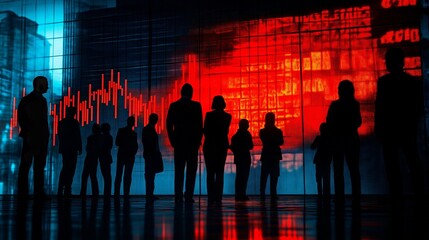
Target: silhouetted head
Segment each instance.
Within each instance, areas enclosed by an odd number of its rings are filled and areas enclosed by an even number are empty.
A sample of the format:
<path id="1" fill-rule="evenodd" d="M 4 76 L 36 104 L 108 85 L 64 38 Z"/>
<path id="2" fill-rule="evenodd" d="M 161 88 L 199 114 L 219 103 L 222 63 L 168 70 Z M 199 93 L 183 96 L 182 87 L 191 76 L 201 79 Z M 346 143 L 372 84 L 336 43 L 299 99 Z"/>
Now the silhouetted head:
<path id="1" fill-rule="evenodd" d="M 399 72 L 403 70 L 404 64 L 405 55 L 401 48 L 388 48 L 385 54 L 385 63 L 386 67 L 389 72 Z"/>
<path id="2" fill-rule="evenodd" d="M 38 76 L 33 79 L 33 87 L 34 91 L 38 92 L 42 94 L 46 93 L 48 89 L 48 82 L 46 77 L 42 76 Z"/>
<path id="3" fill-rule="evenodd" d="M 221 95 L 218 95 L 214 97 L 212 103 L 211 109 L 216 110 L 224 110 L 226 107 L 226 103 L 224 99 Z"/>
<path id="4" fill-rule="evenodd" d="M 66 111 L 66 117 L 70 118 L 74 118 L 74 115 L 75 117 L 77 111 L 75 107 L 71 106 L 67 108 Z"/>
<path id="5" fill-rule="evenodd" d="M 319 130 L 321 134 L 325 134 L 329 131 L 328 124 L 324 122 L 320 124 Z"/>
<path id="6" fill-rule="evenodd" d="M 246 130 L 249 128 L 249 121 L 246 119 L 241 119 L 239 122 L 239 129 Z"/>
<path id="7" fill-rule="evenodd" d="M 149 116 L 149 124 L 154 125 L 156 125 L 158 121 L 158 115 L 155 113 L 151 113 Z"/>
<path id="8" fill-rule="evenodd" d="M 107 134 L 105 133 L 109 133 L 111 129 L 111 128 L 109 123 L 102 123 L 101 126 L 101 132 Z"/>
<path id="9" fill-rule="evenodd" d="M 133 127 L 135 124 L 135 117 L 133 116 L 131 116 L 127 118 L 127 126 L 129 127 Z"/>
<path id="10" fill-rule="evenodd" d="M 339 83 L 338 90 L 338 94 L 340 99 L 354 99 L 354 87 L 353 83 L 349 80 L 343 80 Z"/>
<path id="11" fill-rule="evenodd" d="M 191 99 L 192 99 L 193 91 L 193 89 L 191 85 L 192 84 L 186 83 L 182 86 L 181 91 L 181 96 L 184 97 Z"/>
<path id="12" fill-rule="evenodd" d="M 101 129 L 99 124 L 95 123 L 92 125 L 92 133 L 95 134 L 99 134 L 101 133 Z"/>
<path id="13" fill-rule="evenodd" d="M 268 126 L 274 126 L 275 124 L 275 114 L 272 112 L 268 112 L 265 116 L 265 124 L 266 128 Z"/>

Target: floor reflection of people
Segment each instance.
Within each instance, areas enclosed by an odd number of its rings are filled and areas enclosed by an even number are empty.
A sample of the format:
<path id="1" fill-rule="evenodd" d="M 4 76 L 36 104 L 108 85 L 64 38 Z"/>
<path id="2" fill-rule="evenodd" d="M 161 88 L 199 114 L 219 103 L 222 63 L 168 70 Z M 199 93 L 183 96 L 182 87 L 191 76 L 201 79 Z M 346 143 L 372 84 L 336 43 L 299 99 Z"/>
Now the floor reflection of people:
<path id="1" fill-rule="evenodd" d="M 154 205 L 153 201 L 146 201 L 145 207 L 144 226 L 144 239 L 155 239 L 155 235 L 154 232 L 155 226 L 154 221 L 155 223 L 154 214 Z"/>
<path id="2" fill-rule="evenodd" d="M 237 239 L 250 239 L 250 235 L 249 220 L 249 213 L 248 208 L 245 203 L 241 202 L 243 203 L 237 203 L 236 206 L 236 212 L 235 216 L 236 218 L 235 223 L 237 235 Z"/>
<path id="3" fill-rule="evenodd" d="M 265 239 L 278 238 L 279 236 L 279 224 L 278 211 L 278 207 L 277 202 L 273 202 L 268 206 L 262 203 L 260 209 L 260 217 L 261 221 L 262 237 Z"/>
<path id="4" fill-rule="evenodd" d="M 317 220 L 316 224 L 317 232 L 317 239 L 332 239 L 331 236 L 331 217 L 330 206 L 326 204 L 318 204 L 317 207 Z"/>
<path id="5" fill-rule="evenodd" d="M 82 228 L 82 232 L 85 239 L 97 239 L 96 236 L 96 217 L 98 205 L 98 200 L 96 199 L 91 199 L 90 212 L 88 217 L 87 214 L 87 201 L 85 200 L 82 201 L 81 210 L 82 210 L 81 215 L 82 221 L 81 219 Z"/>
<path id="6" fill-rule="evenodd" d="M 15 239 L 27 239 L 27 220 L 28 206 L 28 202 L 26 201 L 17 201 L 16 204 L 16 209 L 17 207 L 15 218 L 16 223 L 14 231 L 15 235 Z M 5 231 L 3 232 L 7 232 L 9 231 Z"/>
<path id="7" fill-rule="evenodd" d="M 357 239 L 355 240 L 361 239 L 361 234 L 362 236 L 361 229 L 361 209 L 360 205 L 353 205 L 352 208 L 352 214 L 351 231 L 350 236 L 352 236 L 352 239 Z"/>
<path id="8" fill-rule="evenodd" d="M 110 239 L 110 213 L 111 203 L 111 199 L 106 197 L 103 202 L 103 209 L 101 221 L 100 232 L 100 239 Z"/>
<path id="9" fill-rule="evenodd" d="M 335 239 L 345 239 L 346 236 L 350 236 L 350 239 L 361 239 L 361 209 L 360 205 L 352 204 L 351 209 L 351 218 L 350 227 L 348 228 L 350 232 L 346 232 L 346 211 L 349 211 L 348 206 L 335 204 Z M 400 239 L 402 238 L 397 238 Z"/>
<path id="10" fill-rule="evenodd" d="M 194 211 L 193 205 L 189 204 L 185 205 L 186 206 L 176 204 L 174 208 L 174 227 L 173 231 L 174 239 L 193 239 L 195 238 L 195 234 Z"/>
<path id="11" fill-rule="evenodd" d="M 58 223 L 58 238 L 63 239 L 73 239 L 72 223 L 71 212 L 71 199 L 65 199 L 62 201 L 58 201 L 57 203 Z"/>
<path id="12" fill-rule="evenodd" d="M 133 236 L 132 230 L 130 218 L 130 199 L 128 198 L 124 198 L 123 209 L 123 226 L 122 235 L 122 239 L 132 239 L 132 234 Z"/>
<path id="13" fill-rule="evenodd" d="M 335 204 L 335 213 L 334 211 L 335 216 L 335 239 L 345 239 L 345 214 L 344 205 Z"/>
<path id="14" fill-rule="evenodd" d="M 36 199 L 33 203 L 33 211 L 31 216 L 31 220 L 32 228 L 31 235 L 32 239 L 43 239 L 43 221 L 45 206 L 45 201 L 41 199 Z"/>
<path id="15" fill-rule="evenodd" d="M 404 228 L 405 224 L 403 216 L 404 216 L 404 209 L 403 202 L 398 201 L 391 205 L 388 205 L 388 214 L 387 231 L 387 236 L 383 236 L 387 239 L 406 239 Z M 409 236 L 408 235 L 409 239 L 414 239 Z"/>
<path id="16" fill-rule="evenodd" d="M 214 205 L 207 208 L 206 217 L 206 230 L 207 238 L 212 239 L 223 239 L 223 210 L 221 206 L 218 205 Z"/>

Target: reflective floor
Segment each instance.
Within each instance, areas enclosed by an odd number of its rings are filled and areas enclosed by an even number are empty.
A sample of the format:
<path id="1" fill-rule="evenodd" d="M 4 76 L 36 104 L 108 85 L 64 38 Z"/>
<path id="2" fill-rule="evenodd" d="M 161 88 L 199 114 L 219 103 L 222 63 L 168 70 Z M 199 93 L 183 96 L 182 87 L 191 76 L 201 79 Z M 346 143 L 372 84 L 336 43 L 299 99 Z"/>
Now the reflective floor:
<path id="1" fill-rule="evenodd" d="M 351 200 L 347 198 L 344 205 L 339 205 L 332 201 L 327 205 L 319 204 L 315 196 L 281 196 L 275 204 L 268 200 L 262 203 L 256 196 L 245 202 L 236 202 L 232 196 L 225 196 L 222 204 L 208 205 L 206 197 L 195 197 L 195 204 L 175 204 L 172 196 L 162 196 L 152 204 L 147 202 L 144 196 L 134 196 L 127 200 L 123 198 L 105 200 L 101 198 L 94 200 L 90 198 L 83 200 L 77 198 L 58 200 L 54 197 L 43 201 L 36 200 L 18 201 L 14 196 L 1 196 L 0 239 L 166 239 L 362 239 L 429 239 L 429 201 L 418 204 L 410 198 L 400 203 L 390 204 L 383 196 L 363 196 L 360 206 L 352 205 Z"/>

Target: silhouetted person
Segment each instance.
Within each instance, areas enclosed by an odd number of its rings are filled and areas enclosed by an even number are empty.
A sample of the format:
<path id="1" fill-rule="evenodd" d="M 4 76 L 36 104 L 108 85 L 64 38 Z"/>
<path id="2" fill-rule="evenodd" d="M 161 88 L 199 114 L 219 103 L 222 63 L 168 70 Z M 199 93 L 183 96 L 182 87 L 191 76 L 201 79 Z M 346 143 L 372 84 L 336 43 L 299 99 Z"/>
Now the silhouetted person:
<path id="1" fill-rule="evenodd" d="M 259 136 L 262 142 L 261 162 L 262 162 L 261 170 L 260 185 L 260 194 L 261 200 L 265 200 L 265 190 L 268 176 L 270 176 L 270 193 L 272 201 L 276 201 L 278 197 L 277 196 L 277 186 L 278 178 L 280 174 L 280 166 L 279 162 L 282 158 L 282 154 L 280 146 L 284 144 L 283 134 L 281 129 L 277 128 L 275 125 L 275 117 L 274 113 L 270 112 L 265 115 L 265 126 L 259 131 Z"/>
<path id="2" fill-rule="evenodd" d="M 149 123 L 143 128 L 142 133 L 143 152 L 143 156 L 145 160 L 145 171 L 146 191 L 146 195 L 147 201 L 152 201 L 158 198 L 154 196 L 155 181 L 155 177 L 156 173 L 160 172 L 163 164 L 162 161 L 162 156 L 160 150 L 158 136 L 155 127 L 158 121 L 158 115 L 154 113 L 149 115 Z"/>
<path id="3" fill-rule="evenodd" d="M 110 197 L 111 195 L 111 186 L 112 182 L 111 171 L 111 165 L 113 161 L 112 159 L 111 150 L 113 146 L 113 138 L 110 133 L 110 129 L 111 129 L 110 125 L 107 123 L 103 123 L 102 125 L 101 123 L 101 128 L 102 136 L 101 134 L 102 144 L 101 151 L 99 159 L 100 163 L 100 168 L 104 181 L 104 197 Z"/>
<path id="4" fill-rule="evenodd" d="M 249 123 L 247 119 L 241 119 L 239 122 L 239 128 L 236 133 L 232 136 L 230 148 L 234 155 L 234 164 L 236 164 L 235 194 L 235 200 L 250 200 L 246 194 L 247 185 L 249 176 L 251 163 L 251 159 L 250 150 L 252 150 L 254 146 L 250 132 L 248 131 Z"/>
<path id="5" fill-rule="evenodd" d="M 311 145 L 311 149 L 316 150 L 313 162 L 316 168 L 316 178 L 318 195 L 319 199 L 329 200 L 330 196 L 330 168 L 332 160 L 332 139 L 329 127 L 327 123 L 321 123 L 319 128 L 320 134 L 316 136 L 314 140 Z"/>
<path id="6" fill-rule="evenodd" d="M 81 191 L 80 193 L 81 197 L 86 197 L 88 176 L 91 180 L 92 196 L 97 197 L 99 194 L 98 182 L 97 177 L 97 170 L 99 158 L 101 153 L 102 143 L 101 129 L 99 124 L 95 123 L 92 126 L 92 134 L 87 138 L 86 151 L 86 156 L 84 161 L 84 165 L 82 173 L 81 187 Z"/>
<path id="7" fill-rule="evenodd" d="M 63 165 L 60 173 L 57 196 L 72 196 L 72 190 L 71 188 L 76 168 L 77 160 L 77 156 L 81 154 L 82 150 L 82 143 L 79 122 L 74 118 L 76 114 L 76 107 L 68 107 L 66 111 L 66 117 L 59 122 L 58 127 L 59 151 L 62 155 L 62 161 Z"/>
<path id="8" fill-rule="evenodd" d="M 135 156 L 137 152 L 138 148 L 137 135 L 133 128 L 135 124 L 135 117 L 131 116 L 127 118 L 127 126 L 119 129 L 116 138 L 115 143 L 118 147 L 117 160 L 117 164 L 115 180 L 115 184 L 114 195 L 119 197 L 120 191 L 120 187 L 122 179 L 123 171 L 124 173 L 123 186 L 123 190 L 124 196 L 128 197 L 129 196 L 132 178 L 132 172 L 135 160 Z"/>
<path id="9" fill-rule="evenodd" d="M 394 197 L 400 197 L 403 193 L 403 177 L 401 173 L 400 160 L 400 151 L 404 154 L 412 178 L 413 190 L 416 195 L 424 195 L 424 180 L 422 163 L 419 157 L 417 141 L 418 126 L 418 122 L 423 113 L 423 95 L 422 82 L 416 77 L 414 77 L 403 71 L 405 57 L 403 51 L 398 48 L 391 48 L 386 51 L 385 58 L 386 67 L 389 73 L 379 78 L 377 84 L 377 89 L 375 105 L 375 132 L 377 139 L 381 142 L 383 150 L 385 167 L 390 193 Z"/>
<path id="10" fill-rule="evenodd" d="M 200 103 L 192 100 L 193 90 L 192 86 L 188 83 L 186 83 L 182 86 L 181 93 L 181 98 L 170 105 L 167 116 L 166 126 L 170 143 L 174 149 L 175 179 L 174 186 L 176 204 L 177 203 L 183 202 L 183 185 L 185 164 L 187 168 L 186 173 L 186 180 L 185 201 L 189 203 L 194 202 L 193 198 L 196 174 L 198 163 L 198 150 L 201 144 L 202 134 L 202 127 L 203 123 L 202 118 L 202 109 Z"/>
<path id="11" fill-rule="evenodd" d="M 362 122 L 360 111 L 360 105 L 354 96 L 354 87 L 352 82 L 348 80 L 343 80 L 339 83 L 338 90 L 339 99 L 332 102 L 329 107 L 326 122 L 329 126 L 332 132 L 333 146 L 334 183 L 335 187 L 335 194 L 337 203 L 342 203 L 344 199 L 344 157 L 347 164 L 351 179 L 353 202 L 358 203 L 360 199 L 361 189 L 361 184 L 359 166 L 360 140 L 359 141 L 358 128 L 361 126 Z"/>
<path id="12" fill-rule="evenodd" d="M 18 196 L 26 198 L 29 190 L 28 175 L 34 157 L 33 177 L 34 175 L 34 193 L 35 197 L 45 198 L 44 187 L 44 168 L 46 164 L 46 159 L 48 148 L 49 134 L 47 102 L 43 95 L 48 89 L 47 77 L 39 76 L 33 79 L 33 92 L 22 98 L 18 106 L 18 122 L 21 129 L 19 135 L 23 140 L 23 145 L 21 155 L 21 159 L 18 176 Z"/>
<path id="13" fill-rule="evenodd" d="M 224 177 L 224 170 L 229 144 L 228 135 L 232 116 L 230 114 L 224 111 L 226 104 L 224 98 L 219 95 L 213 98 L 212 105 L 212 111 L 206 113 L 203 131 L 205 138 L 203 146 L 203 150 L 207 173 L 207 183 L 208 201 L 209 203 L 216 202 L 221 202 L 223 193 Z"/>

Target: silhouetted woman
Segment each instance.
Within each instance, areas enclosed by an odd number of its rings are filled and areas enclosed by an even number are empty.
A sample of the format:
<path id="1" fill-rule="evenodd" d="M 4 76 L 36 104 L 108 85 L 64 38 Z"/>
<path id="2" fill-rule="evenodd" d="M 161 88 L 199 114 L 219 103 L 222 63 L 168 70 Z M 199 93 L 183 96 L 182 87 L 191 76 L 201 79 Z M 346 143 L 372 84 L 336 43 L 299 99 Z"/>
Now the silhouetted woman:
<path id="1" fill-rule="evenodd" d="M 91 178 L 92 196 L 98 196 L 99 192 L 97 177 L 98 159 L 100 155 L 102 143 L 101 138 L 101 133 L 100 124 L 94 123 L 92 127 L 92 134 L 87 138 L 86 151 L 86 159 L 85 157 L 83 172 L 82 171 L 81 194 L 80 192 L 81 197 L 86 197 L 87 187 L 87 182 L 89 176 Z"/>
<path id="2" fill-rule="evenodd" d="M 282 155 L 280 146 L 284 144 L 283 134 L 281 129 L 277 128 L 275 125 L 275 117 L 274 113 L 270 112 L 265 115 L 265 124 L 264 128 L 260 130 L 259 135 L 262 142 L 261 162 L 262 162 L 261 170 L 260 187 L 260 194 L 261 200 L 265 200 L 265 192 L 268 175 L 270 176 L 270 189 L 271 201 L 277 201 L 277 186 L 278 178 L 280 174 L 280 166 L 279 162 L 282 158 Z"/>
<path id="3" fill-rule="evenodd" d="M 361 184 L 359 166 L 360 140 L 358 134 L 358 128 L 361 126 L 362 122 L 360 111 L 360 105 L 354 96 L 354 88 L 353 83 L 349 80 L 343 80 L 339 83 L 338 90 L 339 99 L 332 102 L 329 108 L 326 121 L 332 130 L 333 146 L 333 156 L 334 174 L 335 192 L 336 200 L 341 204 L 344 200 L 344 158 L 346 162 L 349 170 L 351 179 L 353 200 L 360 200 L 361 188 Z"/>
<path id="4" fill-rule="evenodd" d="M 102 147 L 100 157 L 99 159 L 101 172 L 104 180 L 104 197 L 110 197 L 111 193 L 111 186 L 112 182 L 111 171 L 111 165 L 113 161 L 112 158 L 111 152 L 113 145 L 113 138 L 110 133 L 110 129 L 111 129 L 110 125 L 107 123 L 103 123 L 102 125 L 101 123 L 101 128 L 102 136 L 101 134 L 102 142 Z"/>
<path id="5" fill-rule="evenodd" d="M 207 180 L 208 202 L 220 202 L 222 198 L 223 192 L 224 170 L 229 143 L 228 136 L 229 128 L 232 116 L 224 111 L 226 104 L 224 98 L 218 95 L 213 98 L 212 107 L 212 111 L 206 113 L 203 131 L 205 138 L 203 146 L 203 150 L 207 172 Z"/>

